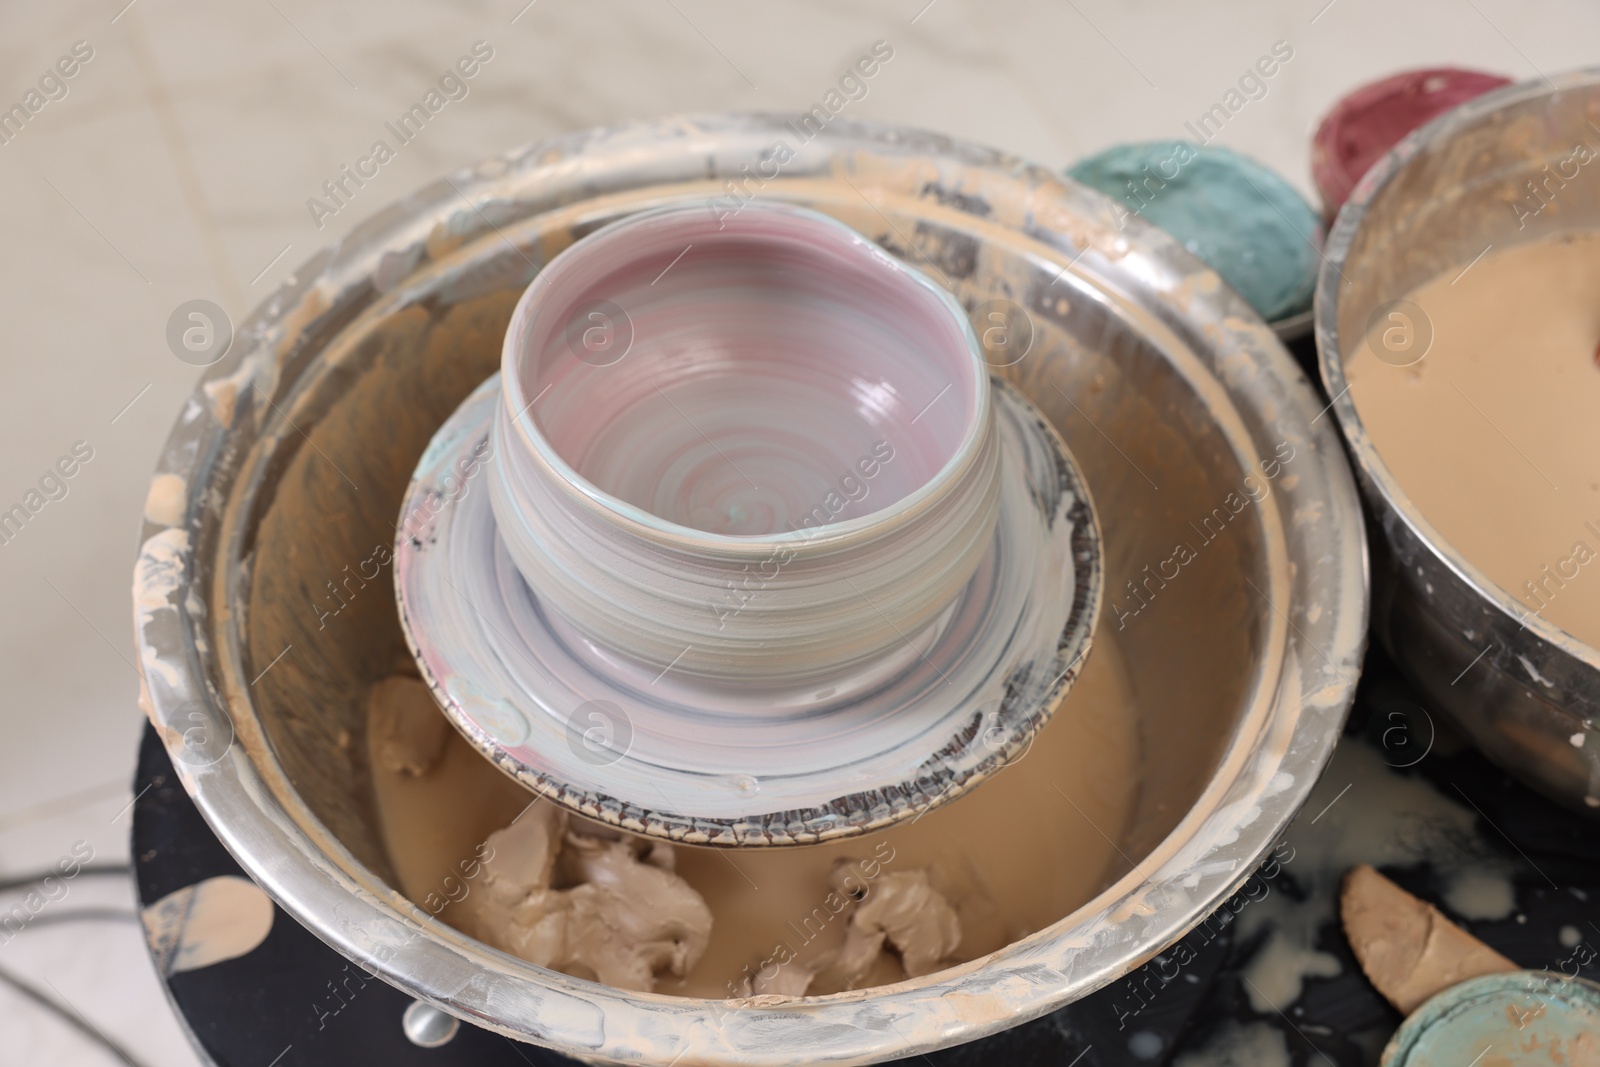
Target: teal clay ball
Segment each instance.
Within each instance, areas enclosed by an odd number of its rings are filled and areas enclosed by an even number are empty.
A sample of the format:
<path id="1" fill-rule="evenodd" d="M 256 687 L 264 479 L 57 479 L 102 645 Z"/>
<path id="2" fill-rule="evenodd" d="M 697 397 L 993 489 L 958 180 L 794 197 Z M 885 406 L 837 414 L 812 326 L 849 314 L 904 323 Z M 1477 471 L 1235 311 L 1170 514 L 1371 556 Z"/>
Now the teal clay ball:
<path id="1" fill-rule="evenodd" d="M 1302 313 L 1310 307 L 1320 259 L 1321 221 L 1309 203 L 1275 172 L 1251 158 L 1223 147 L 1201 146 L 1184 140 L 1123 144 L 1084 159 L 1068 169 L 1069 176 L 1116 199 L 1126 211 L 1160 226 L 1215 270 L 1269 323 Z"/>

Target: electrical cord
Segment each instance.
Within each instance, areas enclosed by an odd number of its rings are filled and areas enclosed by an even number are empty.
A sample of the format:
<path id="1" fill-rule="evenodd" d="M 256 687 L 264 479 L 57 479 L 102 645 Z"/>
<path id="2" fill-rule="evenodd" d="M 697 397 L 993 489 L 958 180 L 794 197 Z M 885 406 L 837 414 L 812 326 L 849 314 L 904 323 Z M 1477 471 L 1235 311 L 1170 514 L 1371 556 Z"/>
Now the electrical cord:
<path id="1" fill-rule="evenodd" d="M 18 932 L 23 932 L 43 926 L 84 921 L 138 921 L 138 915 L 125 909 L 90 907 L 84 907 L 66 911 L 44 911 L 32 916 L 27 924 L 20 928 Z"/>
<path id="2" fill-rule="evenodd" d="M 105 1035 L 90 1021 L 69 1005 L 60 1003 L 27 981 L 0 967 L 0 982 L 68 1024 L 82 1036 L 104 1049 L 128 1067 L 146 1067 L 123 1047 Z M 133 912 L 112 908 L 85 907 L 66 911 L 47 911 L 33 916 L 21 932 L 42 926 L 85 921 L 137 921 L 137 916 Z M 51 877 L 65 877 L 57 870 L 51 870 L 0 879 L 0 893 L 36 885 Z M 132 874 L 131 865 L 91 864 L 81 866 L 72 877 L 106 877 Z"/>
<path id="3" fill-rule="evenodd" d="M 48 878 L 66 878 L 58 869 L 48 870 L 22 875 L 0 877 L 0 892 L 5 892 L 38 884 Z M 114 876 L 132 874 L 132 866 L 124 864 L 88 864 L 80 866 L 70 878 Z"/>
<path id="4" fill-rule="evenodd" d="M 65 1022 L 84 1037 L 106 1050 L 128 1067 L 146 1067 L 116 1042 L 102 1033 L 84 1016 L 68 1005 L 60 1003 L 30 983 L 0 967 L 0 981 Z"/>

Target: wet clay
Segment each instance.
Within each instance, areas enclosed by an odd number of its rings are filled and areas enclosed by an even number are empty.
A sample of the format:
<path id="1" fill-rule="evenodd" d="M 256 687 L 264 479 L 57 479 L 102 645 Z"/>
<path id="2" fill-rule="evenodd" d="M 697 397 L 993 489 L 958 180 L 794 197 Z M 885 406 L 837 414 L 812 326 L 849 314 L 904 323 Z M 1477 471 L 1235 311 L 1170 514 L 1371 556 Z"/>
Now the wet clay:
<path id="1" fill-rule="evenodd" d="M 1406 495 L 1451 545 L 1526 608 L 1588 645 L 1600 645 L 1600 473 L 1594 461 L 1600 454 L 1600 368 L 1595 359 L 1600 332 L 1600 233 L 1582 233 L 1491 252 L 1464 271 L 1458 267 L 1413 291 L 1408 297 L 1426 316 L 1411 327 L 1397 319 L 1380 321 L 1345 366 L 1352 397 L 1371 440 Z M 1426 329 L 1430 321 L 1433 338 L 1424 358 L 1408 367 L 1392 365 L 1408 357 L 1382 359 L 1384 330 Z"/>
<path id="2" fill-rule="evenodd" d="M 1345 876 L 1340 898 L 1341 919 L 1353 951 L 1372 984 L 1401 1012 L 1408 1015 L 1434 994 L 1475 976 L 1517 970 L 1514 963 L 1450 922 L 1440 911 L 1403 890 L 1365 863 L 1352 868 Z"/>
<path id="3" fill-rule="evenodd" d="M 451 730 L 448 721 L 438 714 L 438 708 L 426 686 L 416 678 L 400 675 L 381 680 L 373 689 L 369 702 L 368 734 L 373 766 L 415 778 L 425 775 L 438 763 Z"/>
<path id="4" fill-rule="evenodd" d="M 768 993 L 813 995 L 892 982 L 976 958 L 1063 918 L 1130 867 L 1121 850 L 1137 800 L 1140 757 L 1138 720 L 1125 664 L 1114 641 L 1102 631 L 1077 683 L 1025 755 L 966 796 L 884 833 L 811 847 L 731 850 L 677 846 L 627 835 L 555 809 L 497 770 L 452 729 L 424 773 L 409 773 L 419 761 L 393 755 L 393 731 L 369 730 L 374 787 L 383 843 L 404 894 L 464 931 L 525 959 L 625 987 L 712 998 Z M 412 703 L 423 683 L 402 675 L 374 687 L 371 718 L 378 723 L 397 718 L 389 702 Z M 696 902 L 709 911 L 709 931 L 701 924 Z"/>
<path id="5" fill-rule="evenodd" d="M 511 825 L 488 836 L 479 881 L 446 911 L 443 918 L 479 939 L 531 962 L 627 989 L 651 991 L 658 976 L 685 977 L 704 951 L 713 918 L 701 897 L 672 871 L 674 851 L 669 844 L 639 838 L 611 839 L 581 832 L 565 811 L 542 799 L 523 811 Z"/>
<path id="6" fill-rule="evenodd" d="M 707 898 L 717 919 L 705 959 L 680 992 L 700 996 L 728 996 L 726 982 L 773 969 L 792 953 L 802 967 L 844 940 L 843 923 L 828 917 L 829 872 L 837 859 L 866 864 L 861 874 L 923 870 L 958 916 L 962 937 L 951 963 L 974 959 L 1061 919 L 1130 867 L 1118 851 L 1136 801 L 1139 776 L 1138 718 L 1120 651 L 1102 627 L 1079 679 L 1025 756 L 962 798 L 882 834 L 799 849 L 728 851 L 696 849 L 680 853 L 679 869 Z M 902 979 L 898 966 L 862 985 Z M 813 994 L 834 991 L 824 981 L 811 985 Z"/>

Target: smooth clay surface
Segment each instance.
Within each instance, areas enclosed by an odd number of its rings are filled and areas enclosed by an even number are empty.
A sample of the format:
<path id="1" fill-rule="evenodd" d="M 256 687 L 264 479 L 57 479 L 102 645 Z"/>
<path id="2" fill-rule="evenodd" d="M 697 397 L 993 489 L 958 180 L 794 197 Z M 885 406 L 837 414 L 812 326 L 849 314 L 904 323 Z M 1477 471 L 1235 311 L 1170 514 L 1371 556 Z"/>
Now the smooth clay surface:
<path id="1" fill-rule="evenodd" d="M 1492 251 L 1475 264 L 1444 273 L 1408 295 L 1413 307 L 1395 309 L 1400 318 L 1381 317 L 1346 366 L 1350 392 L 1372 442 L 1405 493 L 1451 545 L 1526 608 L 1590 646 L 1600 645 L 1600 473 L 1594 461 L 1600 450 L 1600 365 L 1596 359 L 1600 324 L 1600 234 L 1589 232 Z M 1431 344 L 1419 361 L 1398 366 L 1416 355 L 1407 345 L 1425 345 L 1431 329 Z"/>
<path id="2" fill-rule="evenodd" d="M 533 961 L 630 987 L 712 998 L 762 993 L 814 994 L 886 983 L 980 956 L 1060 920 L 1130 868 L 1123 846 L 1138 797 L 1141 756 L 1139 723 L 1126 666 L 1111 634 L 1102 631 L 1076 685 L 1025 755 L 969 795 L 908 824 L 866 838 L 796 849 L 732 850 L 686 847 L 626 837 L 551 808 L 487 762 L 454 730 L 436 747 L 426 721 L 443 719 L 420 682 L 401 674 L 375 685 L 370 705 L 372 774 L 384 846 L 405 895 L 468 932 Z M 527 916 L 529 892 L 538 896 L 537 921 L 508 934 L 514 916 Z M 708 938 L 685 886 L 711 911 Z M 591 901 L 607 884 L 627 887 L 615 901 Z M 519 877 L 527 892 L 509 893 L 507 879 Z"/>

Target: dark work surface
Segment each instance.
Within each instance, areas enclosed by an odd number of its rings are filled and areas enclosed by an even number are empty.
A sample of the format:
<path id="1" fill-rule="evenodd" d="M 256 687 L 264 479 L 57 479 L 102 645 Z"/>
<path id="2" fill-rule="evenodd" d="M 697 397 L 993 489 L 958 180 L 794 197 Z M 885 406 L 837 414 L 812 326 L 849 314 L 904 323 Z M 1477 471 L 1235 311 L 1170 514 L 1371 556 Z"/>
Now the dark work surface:
<path id="1" fill-rule="evenodd" d="M 1313 334 L 1309 332 L 1303 336 L 1284 343 L 1285 347 L 1296 363 L 1313 384 L 1313 388 L 1319 397 L 1326 395 L 1320 384 L 1320 373 L 1318 365 L 1318 355 Z"/>
<path id="2" fill-rule="evenodd" d="M 1293 1065 L 1369 1067 L 1401 1019 L 1365 980 L 1336 922 L 1319 926 L 1314 947 L 1339 961 L 1337 976 L 1306 978 L 1299 999 L 1263 1013 L 1253 1010 L 1241 972 L 1261 950 L 1270 928 L 1240 938 L 1232 916 L 1269 893 L 1281 894 L 1279 906 L 1308 896 L 1293 861 L 1266 866 L 1228 905 L 1147 966 L 1074 1005 L 985 1040 L 899 1062 L 947 1067 L 1023 1064 L 1092 1067 L 1171 1063 L 1188 1050 L 1215 1050 L 1233 1034 L 1272 1028 Z M 242 957 L 167 978 L 171 997 L 209 1060 L 220 1067 L 317 1067 L 353 1064 L 507 1067 L 577 1063 L 565 1057 L 463 1024 L 456 1039 L 440 1049 L 419 1049 L 405 1039 L 399 1022 L 410 998 L 360 971 L 280 910 L 264 944 Z M 1600 979 L 1591 947 L 1600 943 L 1600 824 L 1559 808 L 1515 783 L 1469 748 L 1444 755 L 1449 746 L 1437 717 L 1421 707 L 1380 650 L 1370 653 L 1343 746 L 1371 746 L 1401 777 L 1421 777 L 1458 805 L 1476 807 L 1478 847 L 1496 849 L 1513 869 L 1515 910 L 1503 919 L 1461 924 L 1523 967 L 1562 969 Z M 243 873 L 210 831 L 179 784 L 153 729 L 145 729 L 135 789 L 143 792 L 135 807 L 133 847 L 140 899 L 145 904 L 210 876 Z M 1441 880 L 1426 863 L 1383 870 L 1410 891 L 1443 906 Z M 1290 849 L 1317 813 L 1310 804 L 1285 837 Z M 1584 939 L 1574 951 L 1556 947 L 1562 927 L 1576 929 Z M 1342 817 L 1360 813 L 1361 791 L 1353 791 Z M 1383 810 L 1374 819 L 1405 815 Z"/>

